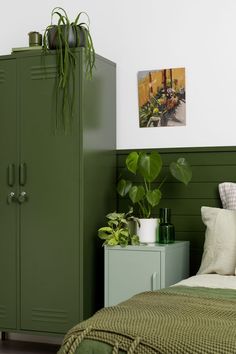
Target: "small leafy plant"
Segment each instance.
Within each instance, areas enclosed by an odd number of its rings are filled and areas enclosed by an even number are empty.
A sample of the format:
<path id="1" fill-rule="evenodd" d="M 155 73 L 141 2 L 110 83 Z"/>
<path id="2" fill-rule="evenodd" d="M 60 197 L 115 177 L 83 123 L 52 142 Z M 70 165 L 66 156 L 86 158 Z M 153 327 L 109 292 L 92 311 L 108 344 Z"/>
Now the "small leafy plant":
<path id="1" fill-rule="evenodd" d="M 124 197 L 128 195 L 133 205 L 138 204 L 140 217 L 145 218 L 150 218 L 153 208 L 158 205 L 162 197 L 161 188 L 166 180 L 167 176 L 162 179 L 157 187 L 153 187 L 152 183 L 156 181 L 162 169 L 162 160 L 160 154 L 154 150 L 150 153 L 133 151 L 126 157 L 126 167 L 128 171 L 135 175 L 140 175 L 143 181 L 142 184 L 135 184 L 129 180 L 124 179 L 120 179 L 117 186 L 117 191 L 120 196 Z M 185 158 L 179 158 L 176 162 L 172 162 L 169 167 L 170 172 L 174 178 L 187 185 L 190 181 L 192 177 L 192 170 Z"/>
<path id="2" fill-rule="evenodd" d="M 58 83 L 57 88 L 58 89 L 57 96 L 62 98 L 62 122 L 57 122 L 57 128 L 62 128 L 66 131 L 70 128 L 73 115 L 74 101 L 74 96 L 76 56 L 73 47 L 84 47 L 85 59 L 86 75 L 88 78 L 92 78 L 93 69 L 95 65 L 95 52 L 92 39 L 89 28 L 90 23 L 89 18 L 86 12 L 81 12 L 76 16 L 75 20 L 71 22 L 65 10 L 60 7 L 56 7 L 52 10 L 51 17 L 51 23 L 45 30 L 43 38 L 43 46 L 44 52 L 54 49 L 56 50 L 57 58 Z M 53 24 L 54 17 L 58 18 L 57 24 Z M 83 15 L 87 20 L 82 22 L 80 20 Z"/>
<path id="3" fill-rule="evenodd" d="M 139 237 L 136 235 L 131 233 L 129 226 L 129 221 L 134 221 L 138 222 L 137 218 L 131 215 L 133 211 L 132 209 L 127 213 L 117 213 L 115 212 L 107 214 L 106 217 L 108 219 L 107 226 L 101 227 L 98 231 L 98 235 L 100 239 L 104 240 L 103 247 L 104 245 L 113 246 L 119 245 L 124 247 L 128 245 L 139 245 Z"/>

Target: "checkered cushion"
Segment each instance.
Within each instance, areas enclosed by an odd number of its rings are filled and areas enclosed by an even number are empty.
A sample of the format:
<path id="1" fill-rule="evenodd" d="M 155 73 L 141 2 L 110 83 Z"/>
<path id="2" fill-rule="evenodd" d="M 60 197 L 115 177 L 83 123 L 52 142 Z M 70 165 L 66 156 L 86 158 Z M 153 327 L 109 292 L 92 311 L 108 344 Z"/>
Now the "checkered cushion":
<path id="1" fill-rule="evenodd" d="M 219 191 L 222 204 L 223 208 L 226 209 L 236 209 L 236 183 L 229 182 L 225 182 L 220 184 L 219 185 Z M 235 276 L 236 274 L 236 267 L 235 269 Z"/>
<path id="2" fill-rule="evenodd" d="M 236 183 L 229 182 L 225 182 L 220 184 L 219 185 L 219 191 L 222 204 L 223 208 L 226 209 L 236 209 Z"/>

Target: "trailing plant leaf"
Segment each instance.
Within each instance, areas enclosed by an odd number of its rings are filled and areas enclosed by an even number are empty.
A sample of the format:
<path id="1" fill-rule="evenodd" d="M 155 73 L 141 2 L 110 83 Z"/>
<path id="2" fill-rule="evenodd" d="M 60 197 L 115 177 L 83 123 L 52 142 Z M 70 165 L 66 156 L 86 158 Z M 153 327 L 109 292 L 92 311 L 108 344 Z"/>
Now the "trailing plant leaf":
<path id="1" fill-rule="evenodd" d="M 170 165 L 170 171 L 173 176 L 178 180 L 182 182 L 186 185 L 189 183 L 192 177 L 192 171 L 190 166 L 188 163 L 185 158 L 180 158 L 176 161 L 178 162 L 172 162 Z"/>
<path id="2" fill-rule="evenodd" d="M 114 230 L 110 227 L 103 227 L 99 229 L 98 232 L 99 238 L 107 240 L 105 239 L 109 238 L 112 235 L 113 231 Z"/>
<path id="3" fill-rule="evenodd" d="M 119 221 L 122 217 L 123 219 L 125 215 L 125 213 L 118 213 L 115 212 L 111 213 L 107 214 L 107 215 L 106 217 L 111 220 L 115 220 L 119 219 Z"/>
<path id="4" fill-rule="evenodd" d="M 128 228 L 126 229 L 122 229 L 120 230 L 120 234 L 126 237 L 130 236 L 129 235 L 129 233 Z"/>
<path id="5" fill-rule="evenodd" d="M 122 247 L 124 247 L 128 245 L 129 243 L 128 237 L 122 234 L 120 234 L 119 241 L 119 243 L 118 244 Z"/>
<path id="6" fill-rule="evenodd" d="M 130 207 L 129 210 L 125 215 L 127 220 L 130 220 L 132 218 L 136 218 L 132 215 L 133 213 L 133 207 Z"/>
<path id="7" fill-rule="evenodd" d="M 118 245 L 118 240 L 115 239 L 115 238 L 111 238 L 104 243 L 110 246 L 114 246 Z"/>
<path id="8" fill-rule="evenodd" d="M 131 238 L 131 244 L 134 245 L 139 245 L 140 244 L 139 237 L 138 235 L 133 235 Z"/>
<path id="9" fill-rule="evenodd" d="M 112 229 L 114 226 L 118 226 L 119 222 L 116 220 L 109 220 L 108 223 L 108 224 Z"/>

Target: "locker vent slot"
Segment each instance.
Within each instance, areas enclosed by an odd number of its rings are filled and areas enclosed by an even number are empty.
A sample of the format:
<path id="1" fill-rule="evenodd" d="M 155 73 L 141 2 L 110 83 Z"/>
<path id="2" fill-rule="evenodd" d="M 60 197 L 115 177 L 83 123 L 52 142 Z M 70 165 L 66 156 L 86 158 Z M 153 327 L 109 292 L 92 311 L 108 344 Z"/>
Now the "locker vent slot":
<path id="1" fill-rule="evenodd" d="M 0 70 L 0 84 L 5 82 L 5 78 L 6 80 L 5 75 L 5 74 L 4 70 Z"/>
<path id="2" fill-rule="evenodd" d="M 6 318 L 6 310 L 5 306 L 0 306 L 0 317 L 1 319 Z"/>
<path id="3" fill-rule="evenodd" d="M 43 322 L 62 323 L 67 323 L 68 321 L 67 313 L 64 311 L 55 309 L 41 308 L 35 308 L 33 309 L 32 310 L 32 321 Z"/>
<path id="4" fill-rule="evenodd" d="M 31 67 L 31 79 L 34 80 L 51 79 L 53 79 L 57 77 L 57 67 L 52 65 L 53 66 L 49 66 L 35 66 Z"/>

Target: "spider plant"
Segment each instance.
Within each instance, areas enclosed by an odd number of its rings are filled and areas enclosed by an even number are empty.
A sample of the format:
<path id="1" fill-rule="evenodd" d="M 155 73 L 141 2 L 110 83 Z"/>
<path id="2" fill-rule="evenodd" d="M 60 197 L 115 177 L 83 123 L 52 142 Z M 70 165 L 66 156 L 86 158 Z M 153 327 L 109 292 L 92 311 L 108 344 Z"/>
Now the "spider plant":
<path id="1" fill-rule="evenodd" d="M 62 111 L 60 119 L 57 118 L 56 129 L 61 129 L 62 127 L 66 133 L 71 127 L 74 109 L 75 93 L 75 76 L 76 56 L 73 47 L 84 47 L 85 67 L 86 77 L 90 79 L 92 78 L 93 69 L 95 65 L 95 52 L 92 39 L 89 28 L 90 23 L 89 18 L 86 12 L 80 12 L 76 17 L 74 21 L 70 22 L 69 18 L 65 10 L 60 7 L 56 7 L 52 10 L 51 17 L 51 23 L 45 30 L 43 38 L 43 46 L 45 53 L 49 50 L 56 50 L 57 58 L 58 83 L 57 86 L 57 100 L 59 103 L 59 96 L 62 100 Z M 87 17 L 85 22 L 81 22 L 81 17 L 83 16 Z M 57 24 L 53 24 L 54 17 L 58 17 Z"/>

